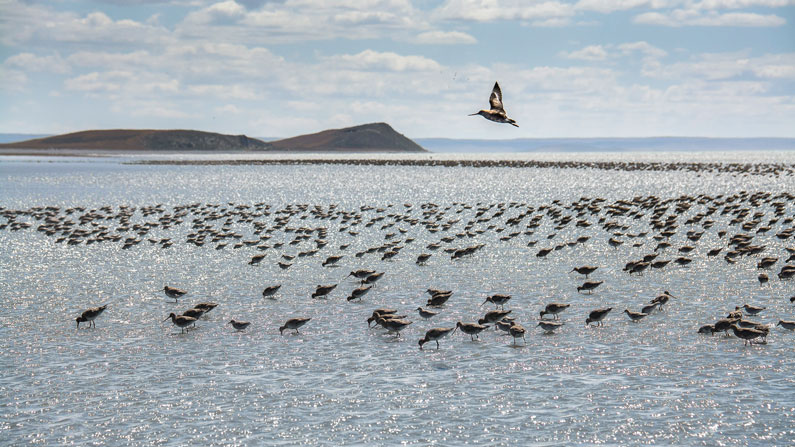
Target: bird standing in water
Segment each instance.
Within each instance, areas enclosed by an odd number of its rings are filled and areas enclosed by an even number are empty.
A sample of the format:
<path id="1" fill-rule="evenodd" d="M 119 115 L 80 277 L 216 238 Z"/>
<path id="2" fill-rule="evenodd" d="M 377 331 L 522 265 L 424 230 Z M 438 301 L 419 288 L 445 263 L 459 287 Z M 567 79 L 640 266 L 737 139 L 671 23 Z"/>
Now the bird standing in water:
<path id="1" fill-rule="evenodd" d="M 489 120 L 501 123 L 507 123 L 517 127 L 516 121 L 508 117 L 503 106 L 501 89 L 496 81 L 489 99 L 491 109 L 487 110 L 481 110 L 476 113 L 468 115 L 470 116 L 479 115 Z"/>

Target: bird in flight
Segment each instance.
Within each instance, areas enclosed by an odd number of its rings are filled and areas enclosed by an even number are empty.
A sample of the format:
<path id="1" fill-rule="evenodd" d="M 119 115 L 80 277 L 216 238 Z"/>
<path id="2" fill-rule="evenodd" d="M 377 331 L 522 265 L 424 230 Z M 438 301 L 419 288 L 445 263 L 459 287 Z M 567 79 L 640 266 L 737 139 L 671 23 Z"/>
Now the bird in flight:
<path id="1" fill-rule="evenodd" d="M 495 83 L 489 99 L 491 109 L 487 110 L 480 110 L 479 112 L 468 115 L 470 116 L 479 115 L 489 120 L 501 123 L 507 123 L 517 127 L 516 121 L 508 117 L 503 107 L 501 90 L 497 81 Z"/>

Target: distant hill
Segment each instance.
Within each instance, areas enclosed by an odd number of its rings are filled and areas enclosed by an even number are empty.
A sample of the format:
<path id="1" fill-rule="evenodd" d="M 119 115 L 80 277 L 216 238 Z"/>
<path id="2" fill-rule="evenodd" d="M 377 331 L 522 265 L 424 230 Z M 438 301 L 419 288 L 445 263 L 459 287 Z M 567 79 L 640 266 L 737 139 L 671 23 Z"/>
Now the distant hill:
<path id="1" fill-rule="evenodd" d="M 386 123 L 372 123 L 347 128 L 326 130 L 321 132 L 268 142 L 274 150 L 292 152 L 296 151 L 309 152 L 427 152 L 424 148 L 396 131 Z"/>
<path id="2" fill-rule="evenodd" d="M 717 138 L 695 137 L 639 137 L 637 138 L 531 138 L 499 140 L 429 138 L 416 139 L 419 143 L 432 152 L 468 152 L 472 153 L 497 152 L 637 152 L 718 151 L 790 150 L 795 150 L 795 138 Z"/>
<path id="3" fill-rule="evenodd" d="M 5 144 L 0 144 L 0 148 L 31 149 L 79 149 L 145 151 L 228 151 L 251 150 L 267 150 L 270 146 L 265 142 L 242 135 L 236 136 L 190 130 L 139 130 L 118 129 L 114 130 L 94 130 L 78 132 Z"/>

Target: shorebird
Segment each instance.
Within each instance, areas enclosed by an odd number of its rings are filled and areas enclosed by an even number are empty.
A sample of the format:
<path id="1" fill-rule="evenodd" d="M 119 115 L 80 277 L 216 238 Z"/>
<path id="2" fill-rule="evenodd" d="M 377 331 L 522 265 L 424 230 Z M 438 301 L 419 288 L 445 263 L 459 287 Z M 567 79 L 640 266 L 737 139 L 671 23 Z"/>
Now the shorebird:
<path id="1" fill-rule="evenodd" d="M 197 309 L 201 310 L 205 313 L 207 313 L 212 310 L 216 307 L 218 306 L 218 304 L 213 302 L 201 302 L 193 306 L 193 309 Z"/>
<path id="2" fill-rule="evenodd" d="M 361 279 L 365 278 L 370 275 L 376 273 L 375 270 L 360 269 L 360 270 L 351 271 L 346 277 L 350 276 L 354 276 L 356 278 Z"/>
<path id="3" fill-rule="evenodd" d="M 292 263 L 287 263 L 279 262 L 277 263 L 280 268 L 284 270 L 290 268 L 288 267 L 292 266 Z"/>
<path id="4" fill-rule="evenodd" d="M 438 314 L 438 312 L 435 312 L 427 310 L 419 306 L 416 310 L 418 311 L 420 316 L 425 319 L 428 319 Z"/>
<path id="5" fill-rule="evenodd" d="M 419 254 L 415 264 L 421 265 L 424 265 L 430 258 L 433 255 L 425 253 Z"/>
<path id="6" fill-rule="evenodd" d="M 196 318 L 181 315 L 177 316 L 173 311 L 164 321 L 171 319 L 173 324 L 181 328 L 181 333 L 184 333 L 185 328 L 191 324 L 195 324 Z"/>
<path id="7" fill-rule="evenodd" d="M 585 275 L 586 279 L 587 279 L 589 275 L 599 268 L 597 267 L 599 266 L 589 266 L 585 265 L 587 266 L 576 267 L 569 273 L 576 272 L 580 274 Z"/>
<path id="8" fill-rule="evenodd" d="M 554 319 L 558 319 L 559 318 L 557 314 L 570 307 L 570 304 L 552 303 L 547 304 L 544 310 L 540 312 L 540 319 L 543 319 L 546 314 L 552 314 Z"/>
<path id="9" fill-rule="evenodd" d="M 751 305 L 745 304 L 741 307 L 744 308 L 746 313 L 750 315 L 755 315 L 761 312 L 767 308 L 765 307 L 753 306 Z M 737 306 L 735 310 L 739 310 L 741 308 Z"/>
<path id="10" fill-rule="evenodd" d="M 430 341 L 435 341 L 437 345 L 437 350 L 440 347 L 439 342 L 440 339 L 455 331 L 456 327 L 450 328 L 435 328 L 428 330 L 423 338 L 418 341 L 421 350 L 424 344 Z"/>
<path id="11" fill-rule="evenodd" d="M 395 333 L 397 337 L 400 337 L 400 332 L 407 327 L 413 323 L 410 321 L 396 318 L 392 318 L 389 316 L 385 317 L 379 317 L 377 321 L 379 325 L 386 329 L 389 333 Z"/>
<path id="12" fill-rule="evenodd" d="M 379 280 L 385 273 L 386 272 L 383 272 L 379 273 L 373 273 L 367 276 L 363 279 L 361 280 L 361 284 L 373 284 Z"/>
<path id="13" fill-rule="evenodd" d="M 711 324 L 701 326 L 698 330 L 698 333 L 701 334 L 707 334 L 707 333 L 711 335 L 715 332 L 715 325 Z"/>
<path id="14" fill-rule="evenodd" d="M 84 311 L 80 316 L 76 318 L 77 327 L 78 329 L 81 322 L 89 322 L 89 327 L 95 327 L 94 321 L 99 315 L 103 313 L 107 306 L 106 304 L 102 306 L 90 308 Z"/>
<path id="15" fill-rule="evenodd" d="M 791 330 L 795 330 L 795 321 L 781 320 L 780 319 L 776 326 L 781 326 L 786 329 Z"/>
<path id="16" fill-rule="evenodd" d="M 370 286 L 364 287 L 364 286 L 354 289 L 351 293 L 347 298 L 348 301 L 352 301 L 356 299 L 362 300 L 361 299 L 362 297 L 370 291 L 370 290 L 373 286 L 371 284 Z"/>
<path id="17" fill-rule="evenodd" d="M 658 308 L 659 304 L 660 303 L 653 303 L 643 307 L 640 312 L 648 315 L 653 311 Z"/>
<path id="18" fill-rule="evenodd" d="M 588 317 L 586 320 L 586 326 L 592 322 L 597 322 L 597 325 L 600 326 L 602 325 L 602 321 L 606 316 L 613 308 L 603 308 L 595 310 L 590 312 Z"/>
<path id="19" fill-rule="evenodd" d="M 731 329 L 732 325 L 740 320 L 738 319 L 725 318 L 719 320 L 714 323 L 713 328 L 714 326 L 713 332 L 724 332 L 728 337 L 728 330 Z"/>
<path id="20" fill-rule="evenodd" d="M 522 337 L 525 344 L 526 344 L 525 333 L 525 328 L 518 324 L 519 323 L 515 323 L 510 327 L 509 332 L 512 337 L 513 337 L 514 341 L 514 345 L 516 344 L 516 340 L 518 337 Z"/>
<path id="21" fill-rule="evenodd" d="M 506 318 L 495 323 L 495 327 L 498 329 L 509 334 L 510 328 L 514 323 L 513 321 Z"/>
<path id="22" fill-rule="evenodd" d="M 650 304 L 658 305 L 658 309 L 662 310 L 663 306 L 668 302 L 670 298 L 674 298 L 673 294 L 672 296 L 667 290 L 661 294 L 657 296 L 650 301 Z"/>
<path id="23" fill-rule="evenodd" d="M 168 286 L 165 286 L 163 290 L 168 297 L 173 298 L 178 302 L 178 298 L 186 294 L 187 292 L 183 290 L 176 288 Z"/>
<path id="24" fill-rule="evenodd" d="M 311 295 L 312 298 L 316 298 L 323 297 L 327 296 L 337 285 L 335 284 L 333 285 L 328 285 L 324 286 L 322 285 L 318 285 L 315 292 Z"/>
<path id="25" fill-rule="evenodd" d="M 378 318 L 383 317 L 390 315 L 395 315 L 397 311 L 396 309 L 380 308 L 373 311 L 372 315 L 367 320 L 369 328 L 373 321 L 377 321 Z"/>
<path id="26" fill-rule="evenodd" d="M 475 338 L 479 336 L 477 335 L 488 327 L 480 324 L 472 323 L 464 323 L 459 321 L 456 326 L 457 329 L 459 329 L 466 334 L 470 335 L 472 342 Z"/>
<path id="27" fill-rule="evenodd" d="M 588 294 L 591 294 L 591 291 L 599 286 L 604 282 L 602 281 L 585 281 L 582 285 L 577 287 L 577 291 L 580 292 L 581 290 L 585 290 L 588 291 Z"/>
<path id="28" fill-rule="evenodd" d="M 238 331 L 241 331 L 247 328 L 250 324 L 250 322 L 241 322 L 233 319 L 228 322 Z"/>
<path id="29" fill-rule="evenodd" d="M 426 291 L 429 295 L 434 296 L 432 295 L 447 294 L 452 294 L 452 290 L 442 290 L 438 289 L 428 288 Z"/>
<path id="30" fill-rule="evenodd" d="M 428 300 L 427 303 L 428 306 L 438 307 L 444 305 L 449 299 L 452 295 L 453 292 L 449 291 L 449 292 L 433 294 Z"/>
<path id="31" fill-rule="evenodd" d="M 639 312 L 634 312 L 627 309 L 624 310 L 626 311 L 624 311 L 633 322 L 636 322 L 642 319 L 648 315 L 647 313 Z"/>
<path id="32" fill-rule="evenodd" d="M 489 98 L 490 109 L 485 111 L 485 109 L 469 115 L 470 116 L 480 115 L 489 120 L 500 123 L 507 123 L 517 127 L 516 121 L 508 117 L 503 106 L 501 89 L 496 81 Z"/>
<path id="33" fill-rule="evenodd" d="M 550 321 L 539 321 L 539 322 L 537 326 L 543 327 L 542 328 L 545 332 L 549 334 L 553 333 L 564 324 L 560 322 Z"/>
<path id="34" fill-rule="evenodd" d="M 766 332 L 757 329 L 747 328 L 741 328 L 734 324 L 731 327 L 731 328 L 736 336 L 745 340 L 744 345 L 747 345 L 749 342 L 753 344 L 753 340 L 757 338 L 766 336 Z"/>
<path id="35" fill-rule="evenodd" d="M 481 305 L 481 306 L 489 302 L 493 303 L 497 306 L 504 310 L 504 304 L 508 302 L 511 298 L 511 295 L 498 294 L 494 294 L 496 295 L 488 296 L 486 299 Z"/>
<path id="36" fill-rule="evenodd" d="M 257 254 L 259 255 L 254 255 L 251 259 L 249 263 L 249 265 L 254 265 L 258 264 L 264 259 L 266 255 L 264 254 Z"/>
<path id="37" fill-rule="evenodd" d="M 496 310 L 494 311 L 490 311 L 485 314 L 483 318 L 478 320 L 478 324 L 491 324 L 501 320 L 513 311 L 509 310 L 507 311 L 501 310 Z"/>
<path id="38" fill-rule="evenodd" d="M 272 297 L 277 293 L 281 286 L 282 285 L 273 285 L 275 286 L 271 286 L 265 287 L 265 288 L 262 293 L 262 296 L 268 298 Z"/>
<path id="39" fill-rule="evenodd" d="M 296 331 L 296 334 L 300 334 L 299 333 L 298 329 L 304 325 L 312 319 L 310 318 L 293 318 L 288 320 L 284 325 L 279 328 L 280 334 L 284 335 L 283 334 L 283 330 L 288 329 L 292 329 Z"/>
<path id="40" fill-rule="evenodd" d="M 343 256 L 339 255 L 341 256 L 329 256 L 322 264 L 323 267 L 336 264 L 337 262 L 343 258 Z"/>
<path id="41" fill-rule="evenodd" d="M 193 326 L 195 326 L 195 320 L 198 320 L 205 312 L 201 309 L 196 308 L 192 308 L 182 313 L 181 317 L 182 316 L 193 318 L 194 320 Z"/>

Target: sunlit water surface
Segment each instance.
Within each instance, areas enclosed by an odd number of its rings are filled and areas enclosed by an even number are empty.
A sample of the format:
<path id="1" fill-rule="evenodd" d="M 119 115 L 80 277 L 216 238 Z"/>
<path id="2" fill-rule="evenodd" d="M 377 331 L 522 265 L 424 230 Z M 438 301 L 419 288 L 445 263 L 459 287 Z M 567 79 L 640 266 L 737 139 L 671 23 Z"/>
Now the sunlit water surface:
<path id="1" fill-rule="evenodd" d="M 438 250 L 425 267 L 414 264 L 417 255 L 446 234 L 402 223 L 381 231 L 388 218 L 353 237 L 338 231 L 339 222 L 294 217 L 289 226 L 328 226 L 328 245 L 315 256 L 296 260 L 288 271 L 277 268 L 279 255 L 313 247 L 313 241 L 261 252 L 252 247 L 215 249 L 184 244 L 191 220 L 168 230 L 154 229 L 145 238 L 173 237 L 175 244 L 166 250 L 147 241 L 123 251 L 120 243 L 67 246 L 32 229 L 0 232 L 0 444 L 5 445 L 622 445 L 793 445 L 795 441 L 795 333 L 774 327 L 765 345 L 745 346 L 737 337 L 702 336 L 695 330 L 747 302 L 768 308 L 753 320 L 769 323 L 795 318 L 795 281 L 757 282 L 756 258 L 744 258 L 734 265 L 706 256 L 706 250 L 723 245 L 716 231 L 742 232 L 722 217 L 699 241 L 690 267 L 672 266 L 634 278 L 621 271 L 625 262 L 651 252 L 656 242 L 648 238 L 642 247 L 608 247 L 609 234 L 598 225 L 555 231 L 548 217 L 534 233 L 503 242 L 494 230 L 449 245 L 486 244 L 475 256 L 454 261 Z M 25 209 L 35 206 L 83 207 L 206 204 L 270 204 L 273 209 L 302 203 L 355 211 L 366 204 L 405 213 L 409 202 L 418 217 L 421 204 L 522 202 L 535 207 L 592 196 L 613 200 L 653 194 L 665 199 L 698 194 L 731 194 L 741 191 L 795 192 L 795 178 L 676 172 L 633 172 L 567 169 L 459 168 L 318 165 L 306 166 L 145 166 L 120 164 L 129 158 L 52 158 L 6 157 L 0 160 L 0 207 Z M 492 305 L 480 306 L 487 294 L 512 294 L 507 307 L 527 329 L 526 344 L 488 330 L 475 342 L 459 332 L 419 350 L 417 341 L 428 328 L 476 320 Z M 711 154 L 583 154 L 533 155 L 546 160 L 747 161 L 794 163 L 793 153 Z M 395 307 L 415 322 L 398 338 L 367 328 L 365 320 L 376 307 Z M 221 304 L 185 335 L 163 318 L 203 300 Z M 409 230 L 398 238 L 414 237 L 394 260 L 382 261 L 376 253 L 355 259 L 353 253 L 383 243 L 386 231 Z M 358 267 L 387 272 L 361 303 L 349 303 L 344 298 L 357 284 L 345 275 Z M 572 304 L 560 317 L 565 324 L 555 335 L 545 335 L 534 325 L 543 304 L 553 301 Z M 664 310 L 634 325 L 621 312 L 627 306 L 635 311 L 664 289 L 678 296 Z M 425 322 L 414 310 L 426 300 L 427 287 L 452 289 L 455 293 L 439 315 Z M 587 263 L 601 266 L 592 278 L 606 281 L 592 296 L 576 293 L 582 278 L 570 269 Z M 779 241 L 773 231 L 755 236 L 755 243 L 769 245 L 765 255 L 785 259 L 793 241 Z M 96 320 L 96 329 L 76 328 L 74 319 L 83 309 L 107 303 L 109 309 Z M 591 242 L 536 258 L 537 248 L 582 236 L 591 235 Z M 603 328 L 585 327 L 584 320 L 591 308 L 613 306 Z M 279 334 L 278 326 L 295 315 L 313 318 L 300 332 Z M 340 283 L 327 301 L 309 298 L 316 285 Z M 162 294 L 164 284 L 190 291 L 177 305 Z M 231 318 L 253 322 L 247 330 L 238 334 L 227 323 Z M 283 284 L 276 300 L 262 299 L 263 287 Z M 331 254 L 345 254 L 337 269 L 319 266 Z M 449 235 L 457 234 L 474 213 L 467 209 Z M 250 237 L 252 224 L 234 223 L 233 230 Z M 256 253 L 267 253 L 260 266 L 246 264 Z M 289 242 L 294 235 L 276 232 L 272 241 Z M 685 244 L 682 221 L 673 247 Z M 621 220 L 641 231 L 647 224 Z M 134 222 L 147 220 L 137 212 Z"/>

